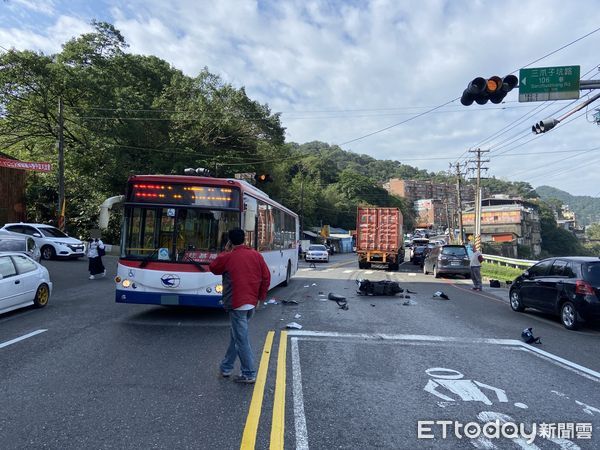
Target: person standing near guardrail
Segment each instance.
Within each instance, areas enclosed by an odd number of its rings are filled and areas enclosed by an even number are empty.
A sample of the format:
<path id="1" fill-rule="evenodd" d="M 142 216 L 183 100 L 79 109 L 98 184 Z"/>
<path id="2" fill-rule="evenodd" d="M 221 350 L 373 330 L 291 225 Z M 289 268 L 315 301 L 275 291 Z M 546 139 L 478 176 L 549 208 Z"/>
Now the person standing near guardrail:
<path id="1" fill-rule="evenodd" d="M 470 259 L 471 278 L 473 283 L 473 290 L 480 291 L 482 290 L 481 265 L 484 259 L 482 254 L 477 247 L 475 247 Z"/>

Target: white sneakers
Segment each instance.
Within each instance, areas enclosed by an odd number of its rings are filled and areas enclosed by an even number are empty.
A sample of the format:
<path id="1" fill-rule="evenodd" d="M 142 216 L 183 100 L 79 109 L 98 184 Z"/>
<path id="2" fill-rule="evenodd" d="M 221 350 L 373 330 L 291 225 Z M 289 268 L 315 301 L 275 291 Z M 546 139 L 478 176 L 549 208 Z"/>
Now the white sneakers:
<path id="1" fill-rule="evenodd" d="M 93 280 L 99 278 L 105 277 L 106 275 L 106 269 L 100 274 L 94 275 L 90 275 L 89 278 L 89 280 Z"/>

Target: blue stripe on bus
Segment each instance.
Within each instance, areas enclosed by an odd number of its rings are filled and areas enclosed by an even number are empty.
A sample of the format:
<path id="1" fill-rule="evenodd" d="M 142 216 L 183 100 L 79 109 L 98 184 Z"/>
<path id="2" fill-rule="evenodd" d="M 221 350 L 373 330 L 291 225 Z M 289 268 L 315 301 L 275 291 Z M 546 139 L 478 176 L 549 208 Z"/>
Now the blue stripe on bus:
<path id="1" fill-rule="evenodd" d="M 162 305 L 191 306 L 213 308 L 222 308 L 221 300 L 221 296 L 178 294 L 159 293 L 151 292 L 142 292 L 130 290 L 122 290 L 117 289 L 115 299 L 117 303 L 146 304 Z"/>

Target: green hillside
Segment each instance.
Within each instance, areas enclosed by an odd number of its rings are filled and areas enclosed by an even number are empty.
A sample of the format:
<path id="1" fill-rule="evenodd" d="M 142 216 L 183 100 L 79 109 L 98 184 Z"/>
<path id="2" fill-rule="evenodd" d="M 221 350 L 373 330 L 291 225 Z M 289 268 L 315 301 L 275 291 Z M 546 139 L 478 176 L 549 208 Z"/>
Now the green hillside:
<path id="1" fill-rule="evenodd" d="M 543 201 L 547 201 L 552 199 L 556 199 L 569 206 L 570 210 L 575 211 L 577 223 L 584 226 L 596 222 L 600 222 L 600 198 L 588 196 L 575 196 L 563 191 L 550 186 L 540 186 L 535 189 L 538 194 Z"/>

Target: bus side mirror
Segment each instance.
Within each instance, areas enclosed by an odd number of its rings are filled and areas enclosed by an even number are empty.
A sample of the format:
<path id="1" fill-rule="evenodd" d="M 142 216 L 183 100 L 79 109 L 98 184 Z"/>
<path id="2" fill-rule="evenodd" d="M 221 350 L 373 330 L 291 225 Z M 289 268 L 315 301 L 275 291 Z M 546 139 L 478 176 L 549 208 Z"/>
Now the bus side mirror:
<path id="1" fill-rule="evenodd" d="M 254 232 L 256 227 L 257 203 L 256 199 L 247 196 L 244 200 L 244 231 L 249 232 Z"/>

